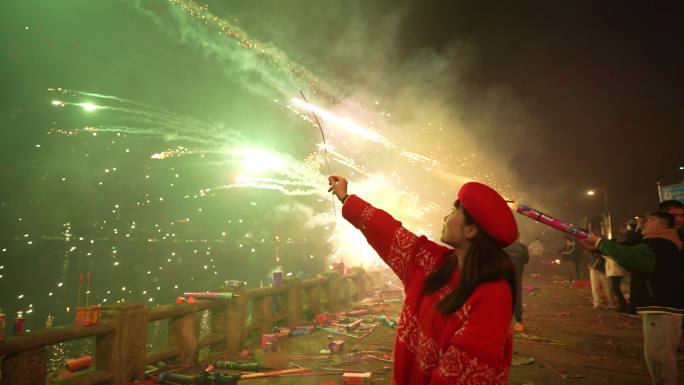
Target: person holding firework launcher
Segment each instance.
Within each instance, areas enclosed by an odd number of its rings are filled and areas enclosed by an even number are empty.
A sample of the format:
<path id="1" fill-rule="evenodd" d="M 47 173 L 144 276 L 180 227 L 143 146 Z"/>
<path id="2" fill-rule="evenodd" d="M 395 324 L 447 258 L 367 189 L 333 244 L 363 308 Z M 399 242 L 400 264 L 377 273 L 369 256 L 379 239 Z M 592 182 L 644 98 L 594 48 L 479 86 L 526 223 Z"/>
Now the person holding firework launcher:
<path id="1" fill-rule="evenodd" d="M 680 340 L 682 320 L 684 313 L 684 282 L 681 278 L 681 274 L 684 269 L 684 256 L 682 252 L 682 242 L 674 228 L 675 218 L 666 212 L 654 212 L 647 217 L 641 231 L 644 240 L 633 246 L 622 245 L 616 242 L 604 239 L 591 232 L 587 239 L 581 242 L 582 246 L 590 250 L 598 250 L 601 254 L 609 256 L 622 266 L 632 271 L 632 280 L 630 286 L 630 296 L 638 314 L 642 315 L 642 326 L 644 341 L 644 357 L 654 384 L 673 385 L 677 383 L 677 348 Z"/>

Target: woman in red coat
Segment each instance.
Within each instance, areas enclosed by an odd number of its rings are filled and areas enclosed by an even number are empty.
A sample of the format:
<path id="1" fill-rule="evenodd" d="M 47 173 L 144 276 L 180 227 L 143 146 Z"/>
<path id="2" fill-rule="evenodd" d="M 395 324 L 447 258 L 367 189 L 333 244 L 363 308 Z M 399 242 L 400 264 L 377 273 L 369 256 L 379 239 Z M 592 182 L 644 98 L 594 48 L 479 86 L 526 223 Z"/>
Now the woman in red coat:
<path id="1" fill-rule="evenodd" d="M 342 215 L 353 225 L 363 232 L 368 242 L 401 280 L 404 286 L 405 298 L 396 338 L 394 358 L 393 385 L 452 384 L 482 385 L 487 384 L 506 384 L 512 355 L 511 321 L 515 292 L 514 266 L 502 248 L 512 243 L 517 237 L 517 227 L 512 213 L 504 199 L 495 190 L 476 182 L 466 183 L 460 190 L 452 210 L 444 219 L 441 241 L 452 247 L 446 247 L 410 232 L 389 214 L 371 205 L 355 195 L 347 195 L 347 179 L 339 176 L 329 176 L 330 190 L 343 202 Z"/>

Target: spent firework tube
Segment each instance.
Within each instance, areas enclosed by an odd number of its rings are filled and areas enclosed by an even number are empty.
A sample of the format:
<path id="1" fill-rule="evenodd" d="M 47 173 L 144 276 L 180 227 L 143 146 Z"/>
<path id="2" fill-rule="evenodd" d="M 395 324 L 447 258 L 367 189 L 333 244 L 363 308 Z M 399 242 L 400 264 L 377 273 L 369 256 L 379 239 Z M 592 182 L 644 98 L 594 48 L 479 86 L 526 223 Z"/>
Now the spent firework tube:
<path id="1" fill-rule="evenodd" d="M 25 330 L 25 319 L 22 311 L 18 311 L 17 314 L 16 318 L 14 319 L 13 326 L 13 333 L 15 336 L 19 336 L 24 334 Z"/>
<path id="2" fill-rule="evenodd" d="M 516 212 L 551 227 L 563 232 L 578 239 L 587 239 L 589 236 L 589 231 L 567 223 L 524 205 L 517 204 Z"/>
<path id="3" fill-rule="evenodd" d="M 184 292 L 184 297 L 202 298 L 207 299 L 231 299 L 238 296 L 236 294 L 228 292 Z"/>
<path id="4" fill-rule="evenodd" d="M 214 364 L 215 367 L 221 369 L 239 370 L 244 371 L 257 371 L 260 367 L 259 363 L 253 362 L 245 363 L 241 362 L 229 361 L 215 361 Z"/>
<path id="5" fill-rule="evenodd" d="M 92 356 L 86 355 L 81 357 L 73 359 L 64 359 L 65 366 L 68 371 L 73 372 L 79 371 L 87 368 L 91 366 L 93 362 Z"/>
<path id="6" fill-rule="evenodd" d="M 6 315 L 2 313 L 2 309 L 0 307 L 0 341 L 3 341 L 5 337 L 5 331 Z"/>
<path id="7" fill-rule="evenodd" d="M 159 379 L 167 382 L 171 382 L 181 384 L 195 384 L 196 377 L 195 375 L 181 374 L 169 372 L 160 372 Z"/>

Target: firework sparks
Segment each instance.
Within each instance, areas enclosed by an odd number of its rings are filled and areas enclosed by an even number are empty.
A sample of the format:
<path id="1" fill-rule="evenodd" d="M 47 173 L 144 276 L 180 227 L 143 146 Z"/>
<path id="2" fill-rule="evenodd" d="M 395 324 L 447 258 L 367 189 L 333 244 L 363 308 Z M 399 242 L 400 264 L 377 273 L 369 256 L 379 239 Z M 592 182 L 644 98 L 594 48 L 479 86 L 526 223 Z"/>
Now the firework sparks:
<path id="1" fill-rule="evenodd" d="M 294 98 L 290 101 L 297 106 L 308 109 L 324 119 L 347 131 L 364 139 L 389 146 L 390 144 L 388 140 L 381 135 L 371 130 L 365 128 L 351 121 L 351 120 L 340 117 L 322 108 L 298 98 Z"/>
<path id="2" fill-rule="evenodd" d="M 169 3 L 173 10 L 170 14 L 176 23 L 164 23 L 157 12 L 143 10 L 146 15 L 153 16 L 157 24 L 168 31 L 181 30 L 183 39 L 193 44 L 199 44 L 202 49 L 222 60 L 232 63 L 240 55 L 241 70 L 259 76 L 262 84 L 284 96 L 289 95 L 301 87 L 303 81 L 314 93 L 329 100 L 336 100 L 335 92 L 330 85 L 325 83 L 316 75 L 303 65 L 289 58 L 287 53 L 269 43 L 265 43 L 253 38 L 246 32 L 238 26 L 213 14 L 206 5 L 200 5 L 190 0 L 170 0 Z M 236 45 L 226 44 L 226 40 Z M 186 40 L 186 36 L 193 37 Z M 256 87 L 253 83 L 249 87 Z M 195 22 L 190 24 L 189 19 Z"/>

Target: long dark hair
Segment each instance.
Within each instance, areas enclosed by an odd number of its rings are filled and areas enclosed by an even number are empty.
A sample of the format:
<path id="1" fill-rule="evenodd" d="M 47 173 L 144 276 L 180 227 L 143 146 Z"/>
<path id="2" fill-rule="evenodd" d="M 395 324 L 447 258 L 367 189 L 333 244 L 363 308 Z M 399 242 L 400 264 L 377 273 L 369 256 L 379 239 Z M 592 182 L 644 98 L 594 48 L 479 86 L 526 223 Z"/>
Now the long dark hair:
<path id="1" fill-rule="evenodd" d="M 450 314 L 460 309 L 478 286 L 483 283 L 497 281 L 504 277 L 509 285 L 512 297 L 512 307 L 514 307 L 516 296 L 514 266 L 509 256 L 490 236 L 481 229 L 471 243 L 464 259 L 460 278 L 454 290 L 440 300 L 437 304 L 438 309 L 444 314 Z M 458 264 L 458 259 L 454 252 L 450 252 L 445 257 L 443 263 L 435 270 L 428 275 L 423 293 L 431 294 L 439 290 L 447 284 Z M 476 224 L 470 215 L 463 209 L 466 225 Z M 460 202 L 456 201 L 456 207 L 460 207 Z"/>

